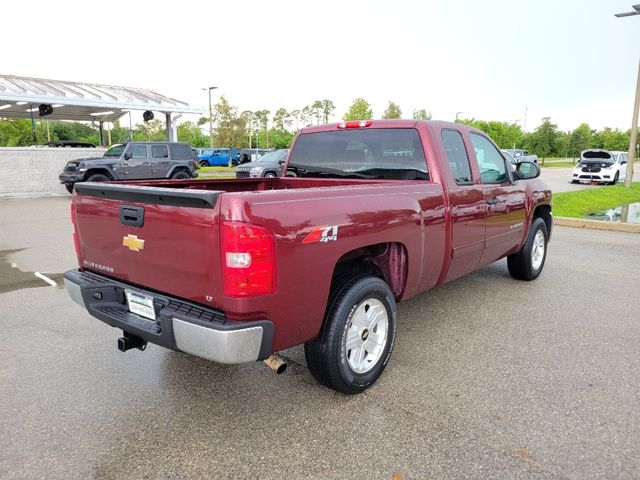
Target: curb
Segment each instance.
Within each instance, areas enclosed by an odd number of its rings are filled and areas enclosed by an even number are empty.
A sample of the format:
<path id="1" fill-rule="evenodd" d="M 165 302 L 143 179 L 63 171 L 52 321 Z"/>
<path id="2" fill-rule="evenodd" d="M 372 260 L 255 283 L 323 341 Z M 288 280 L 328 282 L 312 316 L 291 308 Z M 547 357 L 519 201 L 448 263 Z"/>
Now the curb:
<path id="1" fill-rule="evenodd" d="M 635 233 L 640 233 L 640 224 L 636 224 L 611 222 L 564 217 L 554 217 L 554 226 L 563 226 L 586 229 L 593 229 L 609 231 Z"/>

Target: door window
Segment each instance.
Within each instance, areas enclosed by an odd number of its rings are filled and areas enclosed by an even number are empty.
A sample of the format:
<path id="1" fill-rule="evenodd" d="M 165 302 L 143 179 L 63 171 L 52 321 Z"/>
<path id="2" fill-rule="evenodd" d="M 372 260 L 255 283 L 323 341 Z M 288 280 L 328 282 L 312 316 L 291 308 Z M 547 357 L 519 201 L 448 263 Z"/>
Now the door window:
<path id="1" fill-rule="evenodd" d="M 163 159 L 168 158 L 168 147 L 165 145 L 153 145 L 151 148 L 152 158 L 157 159 Z"/>
<path id="2" fill-rule="evenodd" d="M 132 158 L 138 159 L 142 159 L 147 158 L 147 147 L 143 145 L 135 145 L 130 147 L 129 152 L 130 153 Z"/>
<path id="3" fill-rule="evenodd" d="M 497 148 L 485 137 L 479 134 L 471 133 L 470 137 L 475 151 L 477 161 L 479 166 L 481 179 L 482 183 L 502 183 L 508 180 L 507 172 L 504 160 Z"/>
<path id="4" fill-rule="evenodd" d="M 473 182 L 469 160 L 462 136 L 459 131 L 446 129 L 441 133 L 449 167 L 455 181 L 459 185 L 471 185 Z"/>

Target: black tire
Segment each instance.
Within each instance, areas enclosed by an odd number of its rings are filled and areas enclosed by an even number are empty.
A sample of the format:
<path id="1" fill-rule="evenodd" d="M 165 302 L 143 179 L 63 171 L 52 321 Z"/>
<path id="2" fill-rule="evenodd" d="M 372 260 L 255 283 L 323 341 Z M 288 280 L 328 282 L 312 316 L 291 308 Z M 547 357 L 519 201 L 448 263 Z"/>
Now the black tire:
<path id="1" fill-rule="evenodd" d="M 609 184 L 612 185 L 616 185 L 618 183 L 619 177 L 619 170 L 615 175 L 613 181 Z"/>
<path id="2" fill-rule="evenodd" d="M 203 167 L 209 167 L 209 162 L 205 160 L 201 161 L 200 162 L 200 166 Z"/>
<path id="3" fill-rule="evenodd" d="M 577 184 L 580 182 L 577 180 L 571 180 L 571 183 L 573 184 Z"/>
<path id="4" fill-rule="evenodd" d="M 72 194 L 73 192 L 74 184 L 68 184 L 70 183 L 66 184 L 65 183 L 65 187 L 68 192 L 68 193 Z"/>
<path id="5" fill-rule="evenodd" d="M 97 173 L 88 177 L 87 180 L 89 182 L 104 182 L 111 181 L 111 177 L 110 179 L 106 174 Z"/>
<path id="6" fill-rule="evenodd" d="M 546 260 L 548 241 L 548 231 L 547 226 L 543 219 L 538 217 L 533 220 L 527 239 L 525 243 L 520 251 L 507 257 L 508 270 L 511 276 L 516 279 L 528 281 L 536 279 L 542 271 Z M 537 268 L 534 264 L 532 257 L 533 250 L 537 235 L 540 230 L 543 236 L 543 244 L 544 250 L 541 262 Z"/>
<path id="7" fill-rule="evenodd" d="M 392 293 L 386 282 L 374 276 L 346 277 L 334 283 L 329 300 L 323 329 L 318 338 L 305 344 L 305 358 L 310 371 L 319 382 L 337 391 L 347 394 L 358 394 L 370 387 L 380 376 L 384 370 L 392 352 L 396 331 L 396 304 Z M 349 363 L 349 353 L 346 349 L 346 339 L 356 312 L 363 308 L 367 312 L 372 301 L 384 307 L 387 321 L 385 336 L 379 352 L 375 356 L 377 360 L 362 373 L 354 372 Z M 362 341 L 367 341 L 369 334 L 367 328 L 362 330 Z M 361 358 L 365 361 L 368 350 Z M 374 332 L 377 325 L 371 330 Z"/>
<path id="8" fill-rule="evenodd" d="M 272 172 L 269 172 L 264 175 L 265 178 L 277 178 L 277 176 L 276 174 Z"/>
<path id="9" fill-rule="evenodd" d="M 178 170 L 171 175 L 171 179 L 181 180 L 184 179 L 190 179 L 191 175 L 187 172 L 183 170 Z"/>

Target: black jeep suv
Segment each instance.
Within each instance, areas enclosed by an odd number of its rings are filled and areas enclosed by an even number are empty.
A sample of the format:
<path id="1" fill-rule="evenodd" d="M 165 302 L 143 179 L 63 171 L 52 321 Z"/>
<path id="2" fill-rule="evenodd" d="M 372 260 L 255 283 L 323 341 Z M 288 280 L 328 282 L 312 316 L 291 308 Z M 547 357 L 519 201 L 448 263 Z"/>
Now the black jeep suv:
<path id="1" fill-rule="evenodd" d="M 83 181 L 96 182 L 126 180 L 157 179 L 188 179 L 197 177 L 196 168 L 193 153 L 189 144 L 177 142 L 131 142 L 123 144 L 116 144 L 106 151 L 102 157 L 81 159 L 69 161 L 58 178 L 66 187 L 68 191 L 72 194 L 74 183 Z"/>

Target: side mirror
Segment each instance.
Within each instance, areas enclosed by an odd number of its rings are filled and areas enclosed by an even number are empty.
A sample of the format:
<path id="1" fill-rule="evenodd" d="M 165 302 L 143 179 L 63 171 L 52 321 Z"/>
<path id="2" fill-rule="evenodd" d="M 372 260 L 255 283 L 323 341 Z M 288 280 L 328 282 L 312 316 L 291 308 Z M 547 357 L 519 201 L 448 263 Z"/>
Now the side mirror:
<path id="1" fill-rule="evenodd" d="M 622 160 L 621 163 L 621 165 L 623 165 L 627 164 L 627 160 Z"/>
<path id="2" fill-rule="evenodd" d="M 286 160 L 280 160 L 278 162 L 280 165 L 284 165 L 286 162 Z"/>
<path id="3" fill-rule="evenodd" d="M 132 158 L 132 154 L 130 152 L 126 152 L 124 155 L 124 159 L 127 160 L 131 159 Z"/>
<path id="4" fill-rule="evenodd" d="M 515 173 L 517 178 L 523 180 L 536 178 L 540 175 L 541 171 L 539 167 L 535 164 L 531 162 L 519 162 L 516 164 Z"/>

